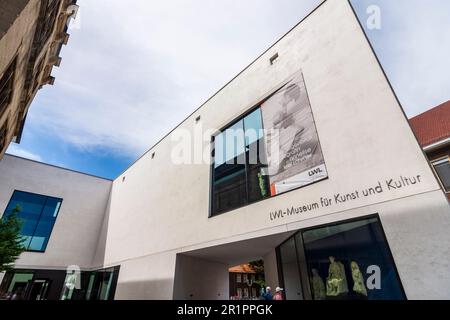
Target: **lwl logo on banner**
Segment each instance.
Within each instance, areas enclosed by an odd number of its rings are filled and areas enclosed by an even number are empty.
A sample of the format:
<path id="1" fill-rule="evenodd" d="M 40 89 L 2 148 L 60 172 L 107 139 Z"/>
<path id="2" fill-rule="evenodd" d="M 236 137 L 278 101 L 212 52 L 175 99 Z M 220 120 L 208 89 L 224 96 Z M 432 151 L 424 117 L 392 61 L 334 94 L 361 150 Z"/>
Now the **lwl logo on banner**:
<path id="1" fill-rule="evenodd" d="M 272 133 L 265 136 L 268 154 L 268 168 L 271 192 L 272 196 L 324 179 L 328 176 L 308 96 L 302 72 L 298 71 L 288 83 L 262 104 L 261 108 L 264 126 Z"/>

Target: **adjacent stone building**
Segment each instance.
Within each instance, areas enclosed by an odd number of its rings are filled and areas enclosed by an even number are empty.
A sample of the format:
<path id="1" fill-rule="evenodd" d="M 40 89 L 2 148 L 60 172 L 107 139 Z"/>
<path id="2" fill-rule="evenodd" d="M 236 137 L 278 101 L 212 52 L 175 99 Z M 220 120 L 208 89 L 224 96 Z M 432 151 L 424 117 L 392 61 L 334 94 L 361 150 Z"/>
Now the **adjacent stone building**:
<path id="1" fill-rule="evenodd" d="M 0 0 L 0 160 L 11 141 L 20 142 L 23 128 L 30 105 L 39 89 L 48 84 L 52 85 L 55 80 L 51 75 L 53 66 L 59 66 L 61 62 L 60 52 L 61 46 L 67 44 L 69 36 L 67 32 L 69 19 L 74 15 L 77 9 L 76 0 Z"/>

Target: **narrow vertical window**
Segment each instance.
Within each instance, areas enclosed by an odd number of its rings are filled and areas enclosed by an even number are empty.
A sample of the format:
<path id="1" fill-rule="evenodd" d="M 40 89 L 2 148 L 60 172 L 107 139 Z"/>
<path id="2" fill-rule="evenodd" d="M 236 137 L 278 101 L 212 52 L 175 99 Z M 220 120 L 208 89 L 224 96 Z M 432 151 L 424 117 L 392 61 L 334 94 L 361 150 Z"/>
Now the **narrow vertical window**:
<path id="1" fill-rule="evenodd" d="M 13 94 L 14 74 L 15 74 L 16 66 L 16 60 L 15 58 L 12 62 L 2 75 L 0 75 L 0 114 L 4 112 L 6 108 L 11 102 Z"/>
<path id="2" fill-rule="evenodd" d="M 245 135 L 246 145 L 247 184 L 248 188 L 248 202 L 251 203 L 267 197 L 270 195 L 270 187 L 268 179 L 266 154 L 263 130 L 261 112 L 260 107 L 244 118 Z"/>
<path id="3" fill-rule="evenodd" d="M 4 150 L 7 144 L 7 122 L 1 127 L 0 128 L 0 153 Z"/>
<path id="4" fill-rule="evenodd" d="M 245 152 L 243 121 L 241 120 L 215 137 L 214 144 L 214 155 L 215 153 L 214 166 L 213 195 L 214 200 L 213 207 L 213 212 L 216 214 L 237 208 L 247 203 Z"/>
<path id="5" fill-rule="evenodd" d="M 214 137 L 213 208 L 212 206 L 213 215 L 235 209 L 270 196 L 270 188 L 268 178 L 266 171 L 267 165 L 261 112 L 258 108 Z"/>

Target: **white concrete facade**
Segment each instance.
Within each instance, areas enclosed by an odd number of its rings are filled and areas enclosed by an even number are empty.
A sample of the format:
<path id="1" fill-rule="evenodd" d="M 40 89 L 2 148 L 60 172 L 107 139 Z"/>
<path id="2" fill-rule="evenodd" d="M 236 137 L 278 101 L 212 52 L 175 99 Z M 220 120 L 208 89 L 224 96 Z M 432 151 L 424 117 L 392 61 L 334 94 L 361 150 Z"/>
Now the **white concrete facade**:
<path id="1" fill-rule="evenodd" d="M 111 181 L 43 164 L 9 155 L 5 155 L 0 164 L 0 212 L 3 214 L 15 190 L 50 196 L 63 199 L 62 205 L 57 218 L 45 253 L 31 252 L 24 252 L 16 262 L 15 267 L 22 269 L 44 269 L 66 270 L 67 266 L 76 265 L 83 270 L 90 270 L 94 265 L 97 245 L 111 189 Z"/>
<path id="2" fill-rule="evenodd" d="M 199 125 L 204 129 L 221 128 L 259 103 L 276 90 L 294 73 L 302 69 L 328 173 L 328 179 L 300 189 L 213 217 L 209 217 L 211 168 L 209 164 L 176 165 L 170 161 L 173 148 L 172 133 L 168 135 L 112 183 L 89 177 L 80 179 L 73 173 L 64 173 L 61 181 L 58 173 L 64 171 L 7 156 L 0 164 L 0 210 L 6 206 L 12 190 L 18 189 L 62 197 L 69 212 L 62 211 L 52 236 L 58 237 L 73 223 L 86 234 L 78 244 L 78 233 L 59 243 L 50 242 L 48 251 L 39 258 L 26 252 L 17 264 L 38 267 L 43 264 L 60 267 L 75 263 L 87 268 L 121 266 L 115 299 L 225 299 L 228 286 L 223 280 L 228 267 L 264 256 L 267 283 L 273 287 L 279 285 L 275 248 L 297 230 L 367 215 L 379 214 L 407 299 L 450 299 L 448 269 L 450 258 L 450 207 L 410 128 L 408 122 L 373 53 L 348 2 L 344 0 L 329 0 L 324 3 L 177 127 L 194 132 Z M 322 199 L 373 187 L 383 184 L 382 193 L 328 206 L 319 205 L 315 211 L 272 220 L 269 216 L 272 211 L 316 203 L 320 204 Z M 416 184 L 390 190 L 385 183 L 402 178 L 416 178 Z M 62 220 L 76 211 L 84 221 Z M 280 58 L 272 66 L 269 60 L 277 52 Z M 201 115 L 200 124 L 194 120 Z"/>

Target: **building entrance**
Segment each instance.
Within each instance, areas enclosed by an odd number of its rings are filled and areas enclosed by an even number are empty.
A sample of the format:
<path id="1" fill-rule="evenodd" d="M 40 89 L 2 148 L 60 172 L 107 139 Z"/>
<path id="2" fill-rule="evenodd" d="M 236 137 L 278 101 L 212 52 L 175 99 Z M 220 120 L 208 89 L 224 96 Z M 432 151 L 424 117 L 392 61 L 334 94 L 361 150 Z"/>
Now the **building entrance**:
<path id="1" fill-rule="evenodd" d="M 32 280 L 29 290 L 28 300 L 47 300 L 47 296 L 51 281 L 47 279 L 37 279 L 33 281 Z"/>
<path id="2" fill-rule="evenodd" d="M 280 285 L 277 262 L 276 249 L 281 243 L 294 234 L 294 232 L 286 232 L 273 235 L 233 242 L 186 252 L 177 255 L 173 297 L 177 300 L 225 300 L 241 298 L 251 299 L 252 297 L 259 298 L 261 286 L 269 286 L 274 289 Z M 258 261 L 263 265 L 263 272 L 250 273 L 243 270 L 241 266 Z M 230 281 L 231 277 L 235 280 Z"/>
<path id="3" fill-rule="evenodd" d="M 19 300 L 58 300 L 60 296 L 61 290 L 63 283 L 65 271 L 51 270 L 14 270 L 6 273 L 0 287 L 0 299 Z"/>
<path id="4" fill-rule="evenodd" d="M 254 291 L 266 286 L 271 287 L 273 295 L 276 287 L 281 287 L 285 300 L 334 300 L 339 299 L 386 300 L 401 300 L 406 298 L 393 258 L 378 215 L 372 215 L 349 220 L 311 227 L 304 229 L 229 243 L 182 253 L 177 256 L 174 290 L 174 299 L 188 300 L 239 299 L 250 299 L 261 294 Z M 255 272 L 253 282 L 251 273 L 244 270 L 249 261 L 263 261 L 263 285 L 256 287 L 248 285 L 257 281 Z"/>

